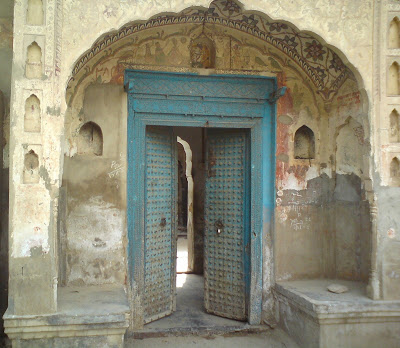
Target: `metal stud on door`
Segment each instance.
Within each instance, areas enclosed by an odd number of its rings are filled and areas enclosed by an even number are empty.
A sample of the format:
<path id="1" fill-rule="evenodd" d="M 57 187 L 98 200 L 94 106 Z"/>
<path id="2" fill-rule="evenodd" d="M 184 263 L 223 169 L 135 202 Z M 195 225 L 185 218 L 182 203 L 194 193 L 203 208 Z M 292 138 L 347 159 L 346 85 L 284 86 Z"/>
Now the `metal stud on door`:
<path id="1" fill-rule="evenodd" d="M 175 306 L 175 286 L 176 240 L 176 172 L 177 168 L 176 161 L 176 140 L 173 136 L 171 127 L 146 127 L 146 174 L 145 197 L 146 201 L 144 248 L 144 296 L 143 300 L 144 322 L 147 323 L 171 314 Z"/>
<path id="2" fill-rule="evenodd" d="M 249 261 L 245 251 L 249 238 L 249 196 L 247 189 L 249 182 L 247 163 L 247 151 L 249 151 L 247 131 L 243 130 L 219 130 L 207 129 L 207 163 L 205 209 L 205 305 L 207 312 L 232 319 L 247 320 L 247 287 L 246 270 Z"/>

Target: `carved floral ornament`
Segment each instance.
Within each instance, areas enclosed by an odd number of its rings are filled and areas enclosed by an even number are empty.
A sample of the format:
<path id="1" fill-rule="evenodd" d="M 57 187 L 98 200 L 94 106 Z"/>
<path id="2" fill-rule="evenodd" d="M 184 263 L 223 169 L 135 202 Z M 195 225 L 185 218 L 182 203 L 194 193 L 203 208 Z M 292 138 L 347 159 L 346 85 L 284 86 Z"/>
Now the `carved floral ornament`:
<path id="1" fill-rule="evenodd" d="M 83 55 L 74 66 L 69 83 L 73 81 L 76 75 L 84 68 L 85 73 L 90 73 L 90 68 L 87 64 L 91 59 L 108 49 L 121 40 L 137 34 L 143 30 L 171 25 L 187 24 L 191 23 L 199 25 L 210 24 L 225 26 L 254 36 L 277 49 L 296 63 L 310 79 L 325 102 L 331 102 L 339 89 L 348 78 L 354 79 L 352 72 L 332 49 L 311 34 L 299 31 L 296 27 L 288 23 L 273 21 L 265 15 L 244 11 L 242 5 L 235 0 L 214 0 L 208 9 L 190 8 L 176 14 L 167 14 L 154 17 L 145 22 L 136 22 L 127 24 L 120 29 L 105 36 L 96 41 L 90 50 Z M 205 37 L 199 39 L 200 43 L 191 47 L 193 49 L 192 56 L 199 60 L 207 59 L 207 52 L 213 45 Z M 208 66 L 209 62 L 203 61 L 203 65 Z M 208 59 L 213 59 L 212 52 Z M 196 68 L 196 63 L 191 65 Z"/>

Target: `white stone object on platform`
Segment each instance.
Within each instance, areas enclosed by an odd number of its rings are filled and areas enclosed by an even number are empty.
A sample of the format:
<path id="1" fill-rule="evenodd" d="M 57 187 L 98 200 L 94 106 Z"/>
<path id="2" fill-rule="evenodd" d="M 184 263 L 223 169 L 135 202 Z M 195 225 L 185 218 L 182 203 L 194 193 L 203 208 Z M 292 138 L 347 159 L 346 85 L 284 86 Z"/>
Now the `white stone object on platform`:
<path id="1" fill-rule="evenodd" d="M 327 288 L 328 291 L 339 294 L 343 293 L 348 291 L 348 287 L 344 286 L 345 285 L 335 284 L 330 284 Z"/>

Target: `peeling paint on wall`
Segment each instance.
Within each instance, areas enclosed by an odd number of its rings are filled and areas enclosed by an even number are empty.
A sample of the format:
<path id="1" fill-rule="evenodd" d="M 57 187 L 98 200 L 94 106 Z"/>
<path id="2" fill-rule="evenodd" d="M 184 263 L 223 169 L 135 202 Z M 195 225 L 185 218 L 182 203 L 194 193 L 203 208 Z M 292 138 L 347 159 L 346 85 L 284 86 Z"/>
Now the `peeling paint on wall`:
<path id="1" fill-rule="evenodd" d="M 103 201 L 102 197 L 95 196 L 90 198 L 88 202 L 81 202 L 76 204 L 73 210 L 69 212 L 67 220 L 67 261 L 68 271 L 67 278 L 69 284 L 91 284 L 123 282 L 125 278 L 125 274 L 123 236 L 125 229 L 125 213 L 111 204 Z"/>

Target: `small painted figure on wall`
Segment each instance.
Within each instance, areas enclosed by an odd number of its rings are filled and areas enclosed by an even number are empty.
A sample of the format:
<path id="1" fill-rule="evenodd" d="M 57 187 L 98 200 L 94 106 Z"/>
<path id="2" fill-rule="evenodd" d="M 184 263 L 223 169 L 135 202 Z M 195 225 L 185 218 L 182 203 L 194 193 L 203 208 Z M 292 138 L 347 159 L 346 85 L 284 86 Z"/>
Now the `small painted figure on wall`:
<path id="1" fill-rule="evenodd" d="M 190 47 L 191 66 L 195 68 L 215 68 L 215 46 L 213 41 L 205 34 L 201 33 L 198 37 L 191 42 Z"/>

